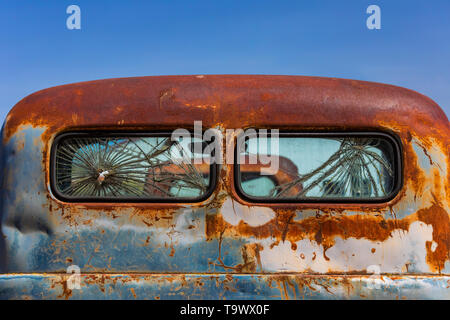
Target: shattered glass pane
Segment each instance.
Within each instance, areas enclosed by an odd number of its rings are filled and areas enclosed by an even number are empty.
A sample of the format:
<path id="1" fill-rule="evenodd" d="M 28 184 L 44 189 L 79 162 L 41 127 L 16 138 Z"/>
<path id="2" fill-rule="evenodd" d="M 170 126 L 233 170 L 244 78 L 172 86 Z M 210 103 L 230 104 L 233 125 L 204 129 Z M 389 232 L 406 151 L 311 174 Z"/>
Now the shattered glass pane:
<path id="1" fill-rule="evenodd" d="M 119 198 L 154 199 L 175 198 L 192 199 L 201 197 L 207 193 L 210 185 L 210 165 L 202 161 L 194 161 L 194 159 L 205 155 L 192 154 L 189 147 L 192 143 L 202 142 L 197 138 L 173 140 L 169 137 L 163 136 L 116 136 L 91 137 L 74 135 L 61 139 L 57 146 L 55 164 L 55 182 L 57 191 L 64 196 L 75 198 Z"/>
<path id="2" fill-rule="evenodd" d="M 395 152 L 391 141 L 386 138 L 380 137 L 369 138 L 363 137 L 278 137 L 278 152 L 269 154 L 267 146 L 261 147 L 262 140 L 255 137 L 245 140 L 246 146 L 239 148 L 241 159 L 258 159 L 256 164 L 252 166 L 244 163 L 239 165 L 241 186 L 243 193 L 249 196 L 270 199 L 346 199 L 365 199 L 382 198 L 388 196 L 393 192 L 395 185 Z M 278 162 L 277 170 L 270 174 L 262 174 L 262 168 L 270 166 L 260 164 L 260 156 L 270 157 L 272 161 L 276 158 Z M 263 142 L 270 144 L 272 137 Z"/>

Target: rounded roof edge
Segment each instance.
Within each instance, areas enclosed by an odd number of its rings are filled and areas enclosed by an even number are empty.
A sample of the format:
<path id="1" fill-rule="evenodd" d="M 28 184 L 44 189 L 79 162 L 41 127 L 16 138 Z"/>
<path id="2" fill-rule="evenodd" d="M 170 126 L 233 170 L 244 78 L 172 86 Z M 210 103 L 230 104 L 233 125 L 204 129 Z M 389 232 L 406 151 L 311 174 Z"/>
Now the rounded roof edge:
<path id="1" fill-rule="evenodd" d="M 20 124 L 29 123 L 33 125 L 56 126 L 92 125 L 106 123 L 116 123 L 118 118 L 131 125 L 150 121 L 149 115 L 154 111 L 159 113 L 162 121 L 173 121 L 194 119 L 220 122 L 221 118 L 233 117 L 241 120 L 247 115 L 253 117 L 256 123 L 264 123 L 263 115 L 258 115 L 262 109 L 266 114 L 275 111 L 280 118 L 278 122 L 305 121 L 306 126 L 332 123 L 326 117 L 333 118 L 335 122 L 350 125 L 359 119 L 362 126 L 370 124 L 369 117 L 374 118 L 379 122 L 390 122 L 394 111 L 400 124 L 414 126 L 420 122 L 425 125 L 438 124 L 449 130 L 449 122 L 442 108 L 430 98 L 415 91 L 393 85 L 357 80 L 303 76 L 261 75 L 185 75 L 183 76 L 153 76 L 103 79 L 62 85 L 40 90 L 25 97 L 14 106 L 5 119 L 7 135 L 14 131 Z M 349 118 L 354 117 L 353 122 Z"/>

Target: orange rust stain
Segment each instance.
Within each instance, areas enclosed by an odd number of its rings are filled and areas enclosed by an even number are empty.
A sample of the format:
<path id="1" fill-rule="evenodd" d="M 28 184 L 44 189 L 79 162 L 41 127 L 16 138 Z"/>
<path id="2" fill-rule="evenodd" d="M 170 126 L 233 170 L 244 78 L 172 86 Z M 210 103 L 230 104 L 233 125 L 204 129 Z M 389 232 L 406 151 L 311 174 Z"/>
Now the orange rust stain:
<path id="1" fill-rule="evenodd" d="M 445 200 L 449 203 L 449 207 L 450 205 L 450 183 L 450 137 L 448 140 L 446 153 L 447 157 L 447 178 L 446 180 L 447 182 L 444 187 L 445 187 L 445 193 L 447 197 L 447 200 Z"/>
<path id="2" fill-rule="evenodd" d="M 68 288 L 67 282 L 68 276 L 62 276 L 52 281 L 52 283 L 50 287 L 53 289 L 55 289 L 56 285 L 61 286 L 62 290 L 61 296 L 60 294 L 58 297 L 59 298 L 63 298 L 66 300 L 67 300 L 71 297 L 72 293 L 72 290 Z"/>
<path id="3" fill-rule="evenodd" d="M 171 204 L 168 206 L 152 207 L 144 203 L 142 207 L 135 207 L 134 204 L 115 204 L 107 203 L 103 204 L 93 203 L 88 205 L 72 203 L 68 204 L 55 201 L 47 194 L 47 202 L 44 206 L 48 208 L 50 212 L 61 216 L 68 225 L 92 225 L 96 219 L 107 217 L 114 219 L 125 215 L 130 218 L 133 218 L 132 222 L 137 225 L 141 224 L 149 227 L 154 226 L 167 227 L 173 219 L 178 209 Z M 88 216 L 85 212 L 89 212 Z"/>
<path id="4" fill-rule="evenodd" d="M 77 124 L 78 120 L 78 114 L 76 113 L 72 113 L 72 122 L 75 124 Z"/>
<path id="5" fill-rule="evenodd" d="M 359 239 L 364 238 L 373 241 L 383 241 L 388 239 L 394 229 L 401 229 L 407 231 L 411 222 L 408 218 L 402 220 L 384 219 L 380 216 L 361 215 L 345 216 L 327 216 L 311 217 L 298 221 L 290 221 L 290 215 L 283 213 L 277 213 L 276 217 L 263 226 L 253 227 L 242 221 L 236 226 L 233 226 L 224 221 L 221 215 L 208 215 L 206 219 L 207 240 L 216 237 L 225 230 L 224 235 L 234 236 L 254 237 L 260 239 L 272 237 L 280 242 L 285 234 L 285 239 L 293 243 L 306 238 L 314 240 L 328 248 L 334 245 L 334 238 L 338 236 L 344 239 L 352 237 Z M 286 224 L 290 225 L 286 232 Z"/>
<path id="6" fill-rule="evenodd" d="M 120 106 L 116 106 L 114 109 L 114 113 L 117 114 L 121 113 L 124 109 L 124 107 Z"/>
<path id="7" fill-rule="evenodd" d="M 445 195 L 445 188 L 442 187 L 442 183 L 440 170 L 437 168 L 433 168 L 433 179 L 432 184 L 434 188 L 432 195 L 439 203 L 443 203 L 448 202 L 449 206 L 450 204 L 450 195 L 446 197 L 442 198 L 441 194 L 444 193 Z M 450 179 L 449 181 L 448 185 L 449 183 L 450 185 Z"/>
<path id="8" fill-rule="evenodd" d="M 434 252 L 431 249 L 432 243 L 428 241 L 426 244 L 427 254 L 427 262 L 434 272 L 441 272 L 444 268 L 445 262 L 450 259 L 450 222 L 449 215 L 438 203 L 434 203 L 430 208 L 424 209 L 420 209 L 417 213 L 418 219 L 425 223 L 433 226 L 433 240 L 438 244 Z"/>
<path id="9" fill-rule="evenodd" d="M 309 291 L 314 292 L 322 289 L 331 295 L 333 295 L 332 288 L 343 288 L 349 297 L 354 289 L 354 288 L 349 277 L 329 278 L 324 282 L 320 277 L 310 276 L 306 276 L 278 275 L 280 276 L 275 275 L 267 278 L 267 283 L 270 288 L 277 287 L 280 291 L 280 298 L 285 299 L 290 299 L 305 298 L 305 292 Z M 277 284 L 274 286 L 274 282 Z"/>
<path id="10" fill-rule="evenodd" d="M 92 219 L 88 219 L 83 221 L 82 220 L 82 224 L 87 225 L 91 225 L 92 223 Z"/>
<path id="11" fill-rule="evenodd" d="M 25 141 L 20 141 L 17 146 L 16 149 L 18 151 L 20 151 L 24 149 L 25 145 Z"/>
<path id="12" fill-rule="evenodd" d="M 261 245 L 254 243 L 250 244 L 247 244 L 242 247 L 242 252 L 243 264 L 237 265 L 235 268 L 236 272 L 253 273 L 257 271 L 257 269 L 262 270 L 261 258 L 260 257 L 260 252 L 263 248 Z"/>
<path id="13" fill-rule="evenodd" d="M 261 95 L 261 100 L 264 101 L 270 100 L 272 97 L 269 93 L 264 93 L 262 94 Z"/>
<path id="14" fill-rule="evenodd" d="M 422 194 L 424 189 L 424 182 L 427 180 L 423 171 L 419 166 L 419 161 L 417 156 L 411 144 L 405 145 L 405 151 L 406 157 L 404 173 L 406 179 L 411 185 L 414 192 L 416 196 Z"/>
<path id="15" fill-rule="evenodd" d="M 172 243 L 170 247 L 171 249 L 171 250 L 169 254 L 170 257 L 173 257 L 175 253 L 175 250 L 173 245 Z"/>

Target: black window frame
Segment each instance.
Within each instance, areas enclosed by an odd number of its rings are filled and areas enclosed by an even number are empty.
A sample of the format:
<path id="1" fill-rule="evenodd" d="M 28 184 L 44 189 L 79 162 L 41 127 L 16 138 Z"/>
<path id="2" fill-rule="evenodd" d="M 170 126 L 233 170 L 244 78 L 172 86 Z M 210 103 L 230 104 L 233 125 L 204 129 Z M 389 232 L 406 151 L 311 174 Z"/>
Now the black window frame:
<path id="1" fill-rule="evenodd" d="M 240 166 L 238 162 L 239 155 L 238 150 L 239 147 L 236 142 L 234 149 L 234 187 L 239 197 L 250 203 L 260 203 L 275 204 L 279 203 L 290 204 L 300 204 L 304 203 L 321 204 L 333 204 L 337 203 L 348 204 L 372 204 L 389 202 L 397 196 L 403 187 L 403 170 L 404 166 L 403 159 L 403 147 L 400 138 L 395 134 L 382 131 L 319 131 L 312 132 L 290 131 L 283 131 L 279 130 L 279 138 L 286 137 L 298 138 L 305 137 L 310 138 L 315 137 L 320 138 L 335 137 L 350 137 L 373 138 L 381 137 L 391 142 L 393 149 L 394 182 L 394 186 L 389 195 L 383 197 L 371 198 L 357 198 L 351 197 L 341 198 L 325 197 L 321 198 L 317 197 L 308 197 L 296 199 L 290 198 L 283 198 L 279 199 L 275 198 L 261 197 L 250 196 L 243 191 L 241 181 Z M 270 130 L 276 128 L 260 128 L 267 130 L 267 137 L 270 138 Z M 258 132 L 259 128 L 251 128 Z"/>
<path id="2" fill-rule="evenodd" d="M 56 156 L 58 144 L 64 139 L 76 136 L 93 138 L 102 137 L 128 137 L 132 136 L 143 137 L 170 137 L 173 132 L 163 131 L 71 131 L 62 133 L 56 136 L 51 145 L 50 158 L 50 189 L 55 198 L 61 201 L 71 203 L 198 203 L 207 200 L 213 193 L 217 185 L 218 169 L 218 164 L 214 163 L 210 164 L 210 174 L 209 178 L 210 184 L 206 192 L 201 196 L 194 198 L 182 198 L 178 197 L 164 198 L 147 198 L 125 197 L 97 197 L 93 196 L 79 197 L 68 196 L 61 193 L 56 186 L 57 185 L 56 176 Z M 192 137 L 196 137 L 191 129 L 185 129 L 190 133 Z"/>

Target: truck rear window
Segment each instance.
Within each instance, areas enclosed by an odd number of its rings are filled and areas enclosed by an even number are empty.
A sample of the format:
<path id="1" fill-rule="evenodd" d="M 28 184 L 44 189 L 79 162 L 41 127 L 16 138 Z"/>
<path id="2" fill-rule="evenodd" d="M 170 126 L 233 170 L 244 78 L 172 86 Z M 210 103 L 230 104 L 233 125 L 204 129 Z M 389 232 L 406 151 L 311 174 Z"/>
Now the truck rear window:
<path id="1" fill-rule="evenodd" d="M 336 201 L 349 202 L 382 201 L 393 197 L 400 187 L 401 183 L 401 163 L 399 143 L 389 135 L 383 133 L 321 134 L 279 134 L 276 151 L 269 154 L 270 147 L 261 145 L 266 143 L 270 145 L 275 143 L 272 137 L 261 139 L 257 137 L 247 137 L 241 146 L 238 146 L 240 163 L 236 164 L 236 173 L 237 188 L 244 197 L 252 201 L 275 202 L 279 201 L 284 202 L 325 202 Z M 274 171 L 266 170 L 274 164 L 260 165 L 259 160 L 261 156 L 279 161 Z M 251 158 L 255 159 L 253 163 L 249 163 Z"/>
<path id="2" fill-rule="evenodd" d="M 203 161 L 194 161 L 196 157 L 206 156 L 192 153 L 190 144 L 201 142 L 199 138 L 172 140 L 169 134 L 103 134 L 76 133 L 62 135 L 55 140 L 52 152 L 52 188 L 57 197 L 70 201 L 163 201 L 200 201 L 209 195 L 213 187 L 215 167 Z"/>

